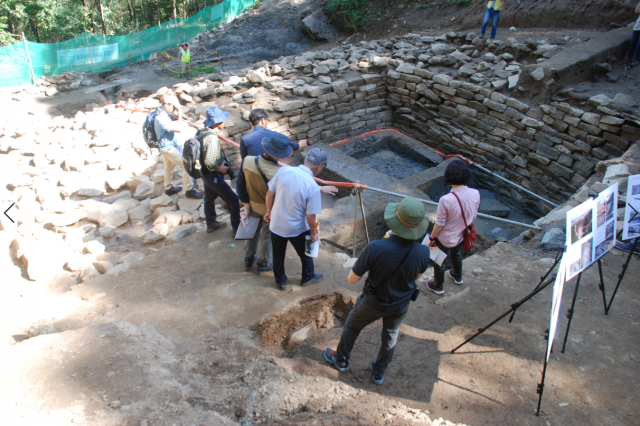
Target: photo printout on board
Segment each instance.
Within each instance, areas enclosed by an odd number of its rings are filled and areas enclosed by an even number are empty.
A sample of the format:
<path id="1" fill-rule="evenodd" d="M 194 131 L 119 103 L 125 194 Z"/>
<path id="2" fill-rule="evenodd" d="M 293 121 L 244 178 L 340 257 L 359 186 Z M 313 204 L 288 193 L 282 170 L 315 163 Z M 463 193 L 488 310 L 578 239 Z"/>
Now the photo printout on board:
<path id="1" fill-rule="evenodd" d="M 617 214 L 618 196 L 618 182 L 611 186 L 599 194 L 595 201 L 596 215 L 596 226 L 594 230 L 594 261 L 601 257 L 615 245 L 615 238 Z"/>
<path id="2" fill-rule="evenodd" d="M 627 202 L 625 208 L 625 212 L 623 230 L 623 235 L 622 239 L 626 240 L 640 237 L 640 175 L 629 176 L 627 190 Z"/>
<path id="3" fill-rule="evenodd" d="M 596 202 L 591 198 L 582 204 L 567 212 L 567 223 L 566 227 L 567 231 L 567 250 L 564 256 L 566 265 L 566 280 L 568 281 L 592 263 L 593 259 L 594 215 Z"/>

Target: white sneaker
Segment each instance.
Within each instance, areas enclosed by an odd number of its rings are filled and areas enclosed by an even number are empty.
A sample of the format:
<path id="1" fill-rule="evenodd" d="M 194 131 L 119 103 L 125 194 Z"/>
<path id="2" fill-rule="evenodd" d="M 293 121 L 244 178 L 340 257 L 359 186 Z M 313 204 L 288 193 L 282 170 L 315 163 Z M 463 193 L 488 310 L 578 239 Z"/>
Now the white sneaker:
<path id="1" fill-rule="evenodd" d="M 451 274 L 452 270 L 450 270 L 448 271 L 448 275 L 454 282 L 454 283 L 459 285 L 463 284 L 463 282 L 462 277 L 460 280 L 456 280 Z"/>

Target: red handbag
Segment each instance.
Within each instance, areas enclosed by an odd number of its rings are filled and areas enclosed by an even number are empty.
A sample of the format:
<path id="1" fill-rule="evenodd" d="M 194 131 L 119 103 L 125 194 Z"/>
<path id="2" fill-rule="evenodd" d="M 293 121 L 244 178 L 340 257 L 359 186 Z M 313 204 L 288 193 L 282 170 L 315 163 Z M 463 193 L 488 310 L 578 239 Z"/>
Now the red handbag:
<path id="1" fill-rule="evenodd" d="M 456 198 L 460 207 L 462 216 L 465 224 L 465 228 L 463 232 L 463 246 L 466 251 L 471 251 L 474 247 L 475 242 L 476 238 L 476 230 L 474 224 L 467 225 L 466 219 L 464 213 L 459 197 L 453 192 L 452 193 Z"/>

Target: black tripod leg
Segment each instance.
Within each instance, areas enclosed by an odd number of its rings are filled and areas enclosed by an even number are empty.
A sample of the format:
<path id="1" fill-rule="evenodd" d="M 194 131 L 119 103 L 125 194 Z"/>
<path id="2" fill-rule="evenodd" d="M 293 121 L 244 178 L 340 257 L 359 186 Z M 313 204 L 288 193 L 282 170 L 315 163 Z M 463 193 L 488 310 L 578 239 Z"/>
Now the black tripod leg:
<path id="1" fill-rule="evenodd" d="M 605 313 L 607 316 L 610 309 L 616 294 L 621 283 L 623 279 L 631 259 L 637 246 L 640 237 L 636 237 L 632 248 L 623 266 L 621 273 L 618 277 L 618 281 L 611 298 L 608 305 L 605 309 Z"/>
<path id="2" fill-rule="evenodd" d="M 536 415 L 539 416 L 540 414 L 541 402 L 543 394 L 544 385 L 548 360 L 547 362 L 546 351 L 544 355 L 545 357 L 542 375 L 541 382 L 542 383 L 538 384 L 537 393 L 539 394 L 539 398 L 538 402 Z"/>
<path id="3" fill-rule="evenodd" d="M 607 304 L 605 294 L 605 286 L 603 276 L 601 261 L 601 259 L 598 260 L 598 265 L 600 281 L 599 289 L 601 290 L 603 299 L 604 308 L 605 310 L 605 315 L 607 312 Z"/>
<path id="4" fill-rule="evenodd" d="M 451 349 L 451 353 L 456 353 L 454 352 L 484 332 L 496 323 L 511 313 L 516 309 L 545 288 L 550 284 L 555 281 L 555 275 L 542 285 L 537 286 L 535 290 L 525 297 L 512 305 L 512 308 L 504 313 L 484 327 L 483 328 L 479 328 L 477 332 L 472 336 L 452 350 Z"/>
<path id="5" fill-rule="evenodd" d="M 540 280 L 534 291 L 543 283 L 551 272 L 555 267 L 560 260 L 563 254 L 563 251 L 559 251 L 555 259 L 554 263 L 551 267 L 545 274 L 544 276 L 540 277 Z M 520 304 L 516 303 L 511 305 L 513 309 L 508 321 L 510 323 L 512 322 L 516 312 L 519 305 Z"/>
<path id="6" fill-rule="evenodd" d="M 574 309 L 580 284 L 582 274 L 581 272 L 578 276 L 573 297 L 572 304 L 567 314 L 568 322 L 566 331 L 564 339 L 563 347 L 561 352 L 564 353 L 565 351 L 567 341 L 572 319 L 574 313 Z M 550 340 L 554 336 L 549 336 Z"/>

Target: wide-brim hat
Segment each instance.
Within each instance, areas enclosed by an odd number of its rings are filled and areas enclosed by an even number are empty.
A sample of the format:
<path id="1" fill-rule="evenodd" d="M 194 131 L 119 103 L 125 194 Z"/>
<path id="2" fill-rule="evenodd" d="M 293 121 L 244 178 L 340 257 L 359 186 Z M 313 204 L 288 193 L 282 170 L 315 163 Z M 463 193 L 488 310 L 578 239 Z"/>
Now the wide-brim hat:
<path id="1" fill-rule="evenodd" d="M 262 139 L 262 145 L 265 152 L 271 156 L 278 159 L 284 159 L 289 157 L 292 153 L 292 148 L 290 144 L 289 138 L 284 135 L 277 133 L 273 133 L 270 137 L 266 137 Z"/>
<path id="2" fill-rule="evenodd" d="M 391 203 L 387 204 L 384 214 L 384 218 L 387 225 L 395 234 L 402 238 L 412 240 L 416 240 L 425 234 L 429 224 L 429 219 L 425 213 L 424 204 L 416 198 L 408 197 L 403 199 L 400 203 Z"/>
<path id="3" fill-rule="evenodd" d="M 207 118 L 204 122 L 203 125 L 207 127 L 211 127 L 217 124 L 224 122 L 229 117 L 230 113 L 222 110 L 218 107 L 211 107 L 206 112 Z"/>

